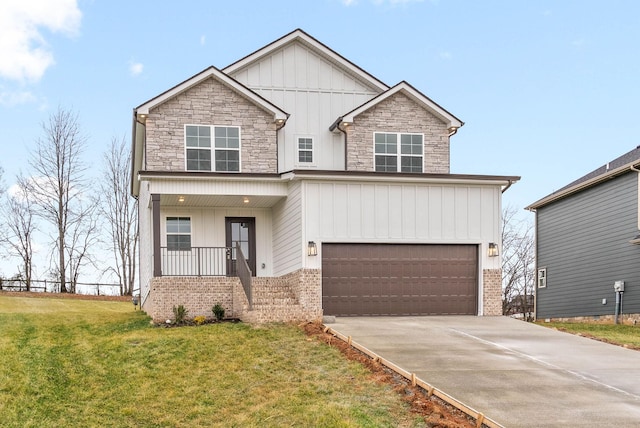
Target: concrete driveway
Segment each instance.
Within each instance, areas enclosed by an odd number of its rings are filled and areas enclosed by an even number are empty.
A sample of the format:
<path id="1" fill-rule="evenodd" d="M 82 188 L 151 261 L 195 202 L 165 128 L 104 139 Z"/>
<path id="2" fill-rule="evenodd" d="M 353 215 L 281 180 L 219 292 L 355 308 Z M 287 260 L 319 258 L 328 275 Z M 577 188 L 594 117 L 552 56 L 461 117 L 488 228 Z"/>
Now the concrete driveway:
<path id="1" fill-rule="evenodd" d="M 371 350 L 506 427 L 640 427 L 640 352 L 603 343 L 504 317 L 437 316 L 433 317 L 369 317 L 339 318 L 328 326 Z"/>

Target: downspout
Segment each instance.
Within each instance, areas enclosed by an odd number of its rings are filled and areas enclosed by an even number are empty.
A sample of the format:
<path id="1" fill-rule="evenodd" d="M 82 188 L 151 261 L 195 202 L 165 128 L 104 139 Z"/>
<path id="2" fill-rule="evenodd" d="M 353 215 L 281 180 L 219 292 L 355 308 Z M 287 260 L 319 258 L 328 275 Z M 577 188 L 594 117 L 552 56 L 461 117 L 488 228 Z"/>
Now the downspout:
<path id="1" fill-rule="evenodd" d="M 348 136 L 347 132 L 343 129 L 342 129 L 341 125 L 343 118 L 343 116 L 341 116 L 330 126 L 329 130 L 333 132 L 336 128 L 337 129 L 342 133 L 344 134 L 344 171 L 347 171 L 347 152 Z"/>
<path id="2" fill-rule="evenodd" d="M 640 193 L 639 191 L 638 198 L 638 202 L 637 200 L 638 208 L 638 214 L 637 212 L 638 217 L 637 226 L 640 231 Z M 631 171 L 634 171 L 640 174 L 640 169 L 637 168 L 633 165 L 631 165 L 630 168 Z M 640 175 L 638 176 L 639 180 L 639 190 L 640 188 Z"/>

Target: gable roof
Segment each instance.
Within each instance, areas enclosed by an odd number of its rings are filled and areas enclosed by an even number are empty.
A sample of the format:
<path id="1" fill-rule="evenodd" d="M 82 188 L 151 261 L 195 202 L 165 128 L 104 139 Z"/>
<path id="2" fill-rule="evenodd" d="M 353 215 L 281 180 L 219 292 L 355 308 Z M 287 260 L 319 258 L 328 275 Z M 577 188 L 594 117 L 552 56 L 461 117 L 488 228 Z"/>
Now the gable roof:
<path id="1" fill-rule="evenodd" d="M 583 176 L 554 192 L 526 207 L 527 210 L 534 210 L 572 194 L 590 187 L 620 175 L 630 170 L 640 164 L 640 145 L 632 150 L 613 160 Z"/>
<path id="2" fill-rule="evenodd" d="M 309 48 L 314 52 L 344 70 L 349 74 L 364 82 L 380 91 L 384 91 L 390 88 L 386 84 L 319 41 L 300 29 L 296 29 L 290 33 L 259 49 L 252 53 L 222 69 L 223 73 L 232 74 L 260 60 L 278 50 L 294 42 L 298 42 Z"/>
<path id="3" fill-rule="evenodd" d="M 398 93 L 402 93 L 442 120 L 447 126 L 451 130 L 459 128 L 465 123 L 446 110 L 405 81 L 401 82 L 358 107 L 339 118 L 333 124 L 330 129 L 333 130 L 339 123 L 352 123 L 355 117 L 387 99 L 392 96 Z"/>
<path id="4" fill-rule="evenodd" d="M 210 78 L 214 79 L 240 94 L 260 107 L 274 115 L 274 121 L 280 121 L 285 122 L 289 115 L 284 111 L 252 90 L 213 66 L 211 66 L 206 69 L 157 96 L 135 108 L 134 112 L 140 115 L 148 114 L 151 109 L 175 97 L 193 87 Z"/>

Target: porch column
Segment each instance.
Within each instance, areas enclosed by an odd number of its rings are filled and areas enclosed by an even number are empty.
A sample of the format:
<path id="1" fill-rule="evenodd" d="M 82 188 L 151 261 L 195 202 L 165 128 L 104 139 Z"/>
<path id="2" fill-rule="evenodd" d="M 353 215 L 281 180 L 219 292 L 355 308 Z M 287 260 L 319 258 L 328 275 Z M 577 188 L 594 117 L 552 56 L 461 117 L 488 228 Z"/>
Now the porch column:
<path id="1" fill-rule="evenodd" d="M 152 223 L 153 245 L 153 277 L 162 277 L 161 258 L 160 220 L 160 194 L 151 194 L 152 210 Z"/>

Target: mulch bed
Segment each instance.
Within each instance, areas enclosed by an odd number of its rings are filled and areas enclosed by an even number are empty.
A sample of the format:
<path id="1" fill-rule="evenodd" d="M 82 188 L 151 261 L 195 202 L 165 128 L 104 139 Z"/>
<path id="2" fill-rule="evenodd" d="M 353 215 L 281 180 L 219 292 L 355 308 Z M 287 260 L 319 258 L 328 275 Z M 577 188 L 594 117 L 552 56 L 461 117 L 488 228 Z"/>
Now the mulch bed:
<path id="1" fill-rule="evenodd" d="M 349 345 L 345 342 L 324 331 L 322 324 L 316 323 L 307 323 L 302 326 L 307 335 L 340 350 L 346 358 L 360 363 L 370 370 L 375 381 L 390 385 L 394 391 L 401 395 L 402 399 L 409 404 L 413 413 L 422 416 L 429 427 L 438 428 L 461 428 L 476 427 L 475 420 L 463 412 L 434 396 L 429 397 L 425 390 L 417 386 L 412 386 L 408 380 L 359 351 Z"/>

